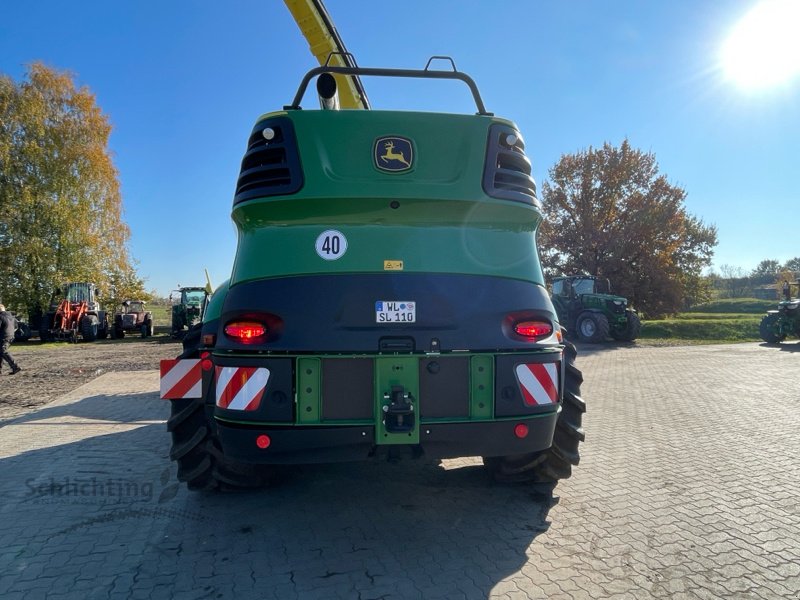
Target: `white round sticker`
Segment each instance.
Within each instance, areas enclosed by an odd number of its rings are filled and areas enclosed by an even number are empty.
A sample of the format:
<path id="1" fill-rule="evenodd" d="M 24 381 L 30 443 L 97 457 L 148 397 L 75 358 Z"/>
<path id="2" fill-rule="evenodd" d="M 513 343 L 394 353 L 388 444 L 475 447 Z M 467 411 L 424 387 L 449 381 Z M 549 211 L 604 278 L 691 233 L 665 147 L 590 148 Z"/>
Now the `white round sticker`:
<path id="1" fill-rule="evenodd" d="M 347 239 L 340 231 L 334 230 L 326 230 L 318 236 L 315 246 L 317 254 L 322 258 L 326 260 L 335 260 L 344 255 L 347 249 Z"/>

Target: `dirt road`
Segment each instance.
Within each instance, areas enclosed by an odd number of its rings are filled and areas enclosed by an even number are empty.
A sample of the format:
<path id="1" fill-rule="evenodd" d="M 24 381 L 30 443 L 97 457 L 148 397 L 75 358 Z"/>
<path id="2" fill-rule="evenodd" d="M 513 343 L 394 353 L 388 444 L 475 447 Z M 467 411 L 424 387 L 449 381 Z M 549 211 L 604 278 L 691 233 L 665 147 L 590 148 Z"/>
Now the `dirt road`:
<path id="1" fill-rule="evenodd" d="M 12 345 L 11 352 L 24 371 L 13 376 L 9 375 L 8 366 L 3 364 L 3 373 L 0 377 L 0 426 L 9 419 L 29 412 L 39 406 L 47 403 L 106 372 L 119 371 L 157 370 L 161 358 L 173 358 L 182 351 L 180 343 L 165 335 L 157 335 L 151 338 L 128 337 L 122 340 L 110 340 L 73 344 L 62 342 L 42 344 L 36 340 Z"/>

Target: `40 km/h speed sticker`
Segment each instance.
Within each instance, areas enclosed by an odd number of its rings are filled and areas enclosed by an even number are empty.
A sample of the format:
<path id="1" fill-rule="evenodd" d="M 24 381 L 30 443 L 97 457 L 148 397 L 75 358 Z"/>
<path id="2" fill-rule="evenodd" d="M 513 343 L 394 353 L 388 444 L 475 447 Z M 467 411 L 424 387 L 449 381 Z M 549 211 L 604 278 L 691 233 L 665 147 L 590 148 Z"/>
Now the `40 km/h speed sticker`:
<path id="1" fill-rule="evenodd" d="M 340 231 L 334 230 L 326 230 L 317 237 L 315 245 L 317 254 L 322 258 L 326 260 L 336 260 L 345 254 L 348 245 L 346 237 Z"/>

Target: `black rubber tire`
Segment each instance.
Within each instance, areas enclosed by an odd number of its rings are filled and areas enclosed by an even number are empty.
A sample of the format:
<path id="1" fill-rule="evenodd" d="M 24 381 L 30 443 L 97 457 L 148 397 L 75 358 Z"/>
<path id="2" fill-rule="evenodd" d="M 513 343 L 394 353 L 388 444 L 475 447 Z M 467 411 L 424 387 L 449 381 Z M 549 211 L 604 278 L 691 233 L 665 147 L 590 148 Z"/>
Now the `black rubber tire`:
<path id="1" fill-rule="evenodd" d="M 619 331 L 611 330 L 611 335 L 615 340 L 631 342 L 638 338 L 641 330 L 641 321 L 637 314 L 631 310 L 626 311 L 627 322 L 625 328 Z"/>
<path id="2" fill-rule="evenodd" d="M 114 330 L 113 337 L 117 339 L 122 339 L 125 337 L 125 333 L 124 329 L 120 326 L 121 327 L 117 327 L 115 324 Z"/>
<path id="3" fill-rule="evenodd" d="M 498 457 L 484 457 L 483 462 L 488 473 L 497 481 L 503 483 L 529 482 L 555 484 L 560 480 L 571 477 L 572 466 L 580 463 L 579 444 L 586 438 L 582 426 L 582 416 L 587 408 L 580 394 L 580 389 L 583 379 L 582 373 L 575 365 L 576 347 L 567 341 L 564 348 L 565 386 L 562 406 L 557 422 L 552 445 L 549 449 L 539 452 L 521 455 Z"/>
<path id="4" fill-rule="evenodd" d="M 759 328 L 759 332 L 762 339 L 768 343 L 778 343 L 782 341 L 786 338 L 786 335 L 778 332 L 776 327 L 781 318 L 781 315 L 777 313 L 772 313 L 765 316 L 760 323 Z"/>
<path id="5" fill-rule="evenodd" d="M 192 491 L 215 490 L 233 491 L 243 489 L 254 489 L 264 487 L 272 482 L 277 471 L 269 467 L 237 463 L 225 457 L 213 433 L 213 426 L 209 423 L 202 399 L 171 400 L 171 415 L 167 422 L 167 428 L 173 439 L 169 457 L 178 464 L 178 479 Z"/>
<path id="6" fill-rule="evenodd" d="M 141 338 L 145 338 L 149 337 L 153 335 L 153 325 L 151 320 L 145 320 L 141 327 Z"/>
<path id="7" fill-rule="evenodd" d="M 81 319 L 80 326 L 81 336 L 84 342 L 93 342 L 98 338 L 99 320 L 96 315 L 86 315 Z"/>
<path id="8" fill-rule="evenodd" d="M 265 487 L 273 481 L 278 470 L 265 466 L 237 463 L 225 457 L 216 438 L 214 426 L 206 412 L 203 399 L 171 400 L 171 415 L 167 422 L 167 429 L 172 435 L 171 459 L 178 463 L 178 480 L 185 483 L 191 491 L 208 491 L 215 490 L 232 491 Z M 198 325 L 190 330 L 184 340 L 184 350 L 179 358 L 195 358 L 199 355 L 200 329 Z"/>
<path id="9" fill-rule="evenodd" d="M 608 340 L 610 327 L 607 317 L 601 313 L 586 311 L 578 316 L 575 323 L 575 331 L 577 339 L 582 342 L 589 343 L 600 343 Z"/>

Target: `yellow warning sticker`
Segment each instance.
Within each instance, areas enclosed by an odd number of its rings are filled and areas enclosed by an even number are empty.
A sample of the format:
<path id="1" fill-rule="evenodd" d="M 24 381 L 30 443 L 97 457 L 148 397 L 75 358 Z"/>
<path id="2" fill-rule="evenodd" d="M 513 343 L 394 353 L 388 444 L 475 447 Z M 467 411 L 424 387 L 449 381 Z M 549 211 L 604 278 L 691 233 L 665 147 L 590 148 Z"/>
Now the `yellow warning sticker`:
<path id="1" fill-rule="evenodd" d="M 402 271 L 404 267 L 403 266 L 403 260 L 384 260 L 384 270 L 391 271 Z"/>

